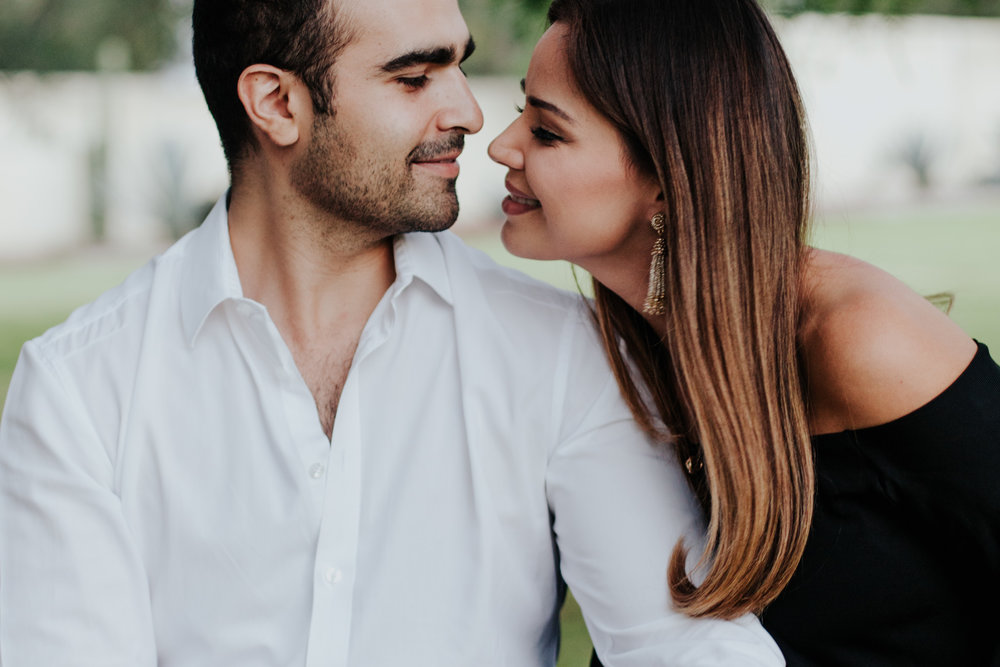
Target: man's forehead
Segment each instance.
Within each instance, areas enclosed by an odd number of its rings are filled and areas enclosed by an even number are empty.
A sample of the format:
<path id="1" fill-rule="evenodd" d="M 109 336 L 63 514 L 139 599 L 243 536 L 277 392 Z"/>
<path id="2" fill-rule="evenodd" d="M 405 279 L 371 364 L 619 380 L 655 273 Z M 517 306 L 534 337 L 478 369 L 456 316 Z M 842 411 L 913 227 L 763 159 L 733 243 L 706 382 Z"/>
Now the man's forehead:
<path id="1" fill-rule="evenodd" d="M 354 71 L 367 78 L 377 79 L 402 70 L 413 65 L 457 63 L 470 53 L 472 46 L 470 34 L 455 0 L 333 0 L 341 9 L 336 21 L 350 31 L 350 40 L 338 57 L 337 72 Z"/>
<path id="2" fill-rule="evenodd" d="M 331 0 L 338 21 L 349 26 L 357 39 L 387 38 L 392 39 L 396 47 L 406 47 L 418 44 L 440 43 L 444 40 L 464 43 L 469 35 L 456 0 Z"/>

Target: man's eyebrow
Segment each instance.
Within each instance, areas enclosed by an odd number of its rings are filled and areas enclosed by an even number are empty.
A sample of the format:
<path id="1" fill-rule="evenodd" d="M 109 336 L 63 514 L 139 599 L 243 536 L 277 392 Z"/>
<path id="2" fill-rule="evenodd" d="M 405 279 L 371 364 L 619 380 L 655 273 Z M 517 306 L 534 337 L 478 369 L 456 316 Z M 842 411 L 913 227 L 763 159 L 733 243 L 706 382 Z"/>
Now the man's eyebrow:
<path id="1" fill-rule="evenodd" d="M 557 106 L 551 103 L 534 96 L 526 96 L 526 103 L 531 106 L 548 111 L 565 120 L 570 123 L 575 124 L 575 120 L 568 114 Z M 525 79 L 521 79 L 521 86 L 522 92 L 525 92 Z"/>
<path id="2" fill-rule="evenodd" d="M 456 50 L 453 46 L 414 50 L 392 59 L 378 68 L 385 73 L 394 73 L 416 65 L 426 64 L 439 65 L 448 65 L 456 60 Z M 464 52 L 459 62 L 463 62 L 470 57 L 475 49 L 474 40 L 470 37 L 466 44 Z"/>

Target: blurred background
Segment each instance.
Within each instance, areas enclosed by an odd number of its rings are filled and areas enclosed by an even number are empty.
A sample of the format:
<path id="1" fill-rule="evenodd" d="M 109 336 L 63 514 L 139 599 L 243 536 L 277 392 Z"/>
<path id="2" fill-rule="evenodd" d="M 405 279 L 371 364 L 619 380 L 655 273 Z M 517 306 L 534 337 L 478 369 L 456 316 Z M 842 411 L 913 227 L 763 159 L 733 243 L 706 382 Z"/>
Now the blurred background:
<path id="1" fill-rule="evenodd" d="M 0 0 L 0 406 L 21 344 L 61 320 L 196 225 L 227 186 L 226 168 L 215 130 L 196 83 L 190 56 L 190 0 Z M 885 268 L 925 295 L 945 291 L 956 295 L 952 315 L 973 337 L 1000 346 L 1000 23 L 1000 0 L 772 0 L 765 2 L 799 78 L 813 134 L 815 169 L 815 245 L 853 254 Z M 568 264 L 520 261 L 507 255 L 498 242 L 504 170 L 488 161 L 485 145 L 512 120 L 532 45 L 544 29 L 547 0 L 459 0 L 479 48 L 466 68 L 487 120 L 483 132 L 467 141 L 459 187 L 462 210 L 455 231 L 499 260 L 561 286 L 576 289 Z M 563 665 L 585 665 L 590 647 L 572 600 L 565 611 Z"/>

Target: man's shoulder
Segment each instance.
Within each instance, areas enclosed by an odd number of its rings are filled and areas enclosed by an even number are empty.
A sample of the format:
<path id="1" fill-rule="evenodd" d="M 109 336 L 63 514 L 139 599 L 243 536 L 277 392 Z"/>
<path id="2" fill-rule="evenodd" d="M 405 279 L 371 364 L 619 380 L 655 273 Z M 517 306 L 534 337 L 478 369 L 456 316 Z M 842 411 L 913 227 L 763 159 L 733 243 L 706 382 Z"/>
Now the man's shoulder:
<path id="1" fill-rule="evenodd" d="M 138 340 L 144 327 L 154 284 L 168 274 L 174 273 L 180 255 L 178 243 L 163 253 L 152 258 L 126 276 L 122 282 L 102 293 L 92 301 L 74 309 L 66 320 L 54 326 L 29 343 L 35 347 L 46 357 L 52 360 L 71 357 L 85 351 L 89 354 L 96 351 L 102 346 L 107 346 L 110 352 L 121 351 L 122 339 L 134 335 Z"/>
<path id="2" fill-rule="evenodd" d="M 529 311 L 541 316 L 558 317 L 579 316 L 588 312 L 588 302 L 581 294 L 564 290 L 530 276 L 519 270 L 500 264 L 486 253 L 467 244 L 453 233 L 445 232 L 435 235 L 442 249 L 455 286 L 456 279 L 460 281 L 457 286 L 461 289 L 473 292 L 480 292 L 488 305 L 495 309 L 513 308 L 519 311 Z"/>
<path id="3" fill-rule="evenodd" d="M 470 247 L 452 234 L 438 234 L 439 240 L 444 250 L 454 296 L 454 306 L 459 328 L 467 331 L 481 348 L 488 347 L 512 362 L 508 370 L 513 371 L 515 366 L 533 375 L 547 368 L 565 379 L 572 376 L 580 388 L 604 385 L 610 373 L 589 300 L 579 293 L 560 289 L 531 277 L 515 269 L 499 265 L 485 253 Z"/>
<path id="4" fill-rule="evenodd" d="M 549 445 L 553 447 L 592 425 L 631 419 L 628 409 L 621 399 L 592 314 L 592 305 L 583 295 L 554 287 L 512 268 L 501 266 L 486 254 L 468 246 L 452 234 L 437 234 L 449 269 L 460 342 L 463 337 L 470 343 L 465 349 L 470 353 L 470 368 L 485 368 L 490 375 L 485 394 L 491 397 L 489 409 L 501 410 L 504 405 L 516 405 L 523 415 L 542 412 L 541 421 L 554 420 L 559 426 Z M 508 404 L 498 398 L 504 391 L 513 396 Z M 490 358 L 490 363 L 480 363 L 481 358 Z M 538 431 L 542 438 L 551 433 Z"/>

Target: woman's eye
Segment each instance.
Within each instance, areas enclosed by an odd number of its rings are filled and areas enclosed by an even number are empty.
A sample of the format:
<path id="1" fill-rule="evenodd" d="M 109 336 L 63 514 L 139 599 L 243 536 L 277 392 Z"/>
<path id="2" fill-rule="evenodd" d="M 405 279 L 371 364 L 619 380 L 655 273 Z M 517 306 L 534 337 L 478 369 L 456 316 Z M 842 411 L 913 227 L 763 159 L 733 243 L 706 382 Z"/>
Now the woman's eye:
<path id="1" fill-rule="evenodd" d="M 531 132 L 538 141 L 547 145 L 563 140 L 561 139 L 563 138 L 541 127 L 531 128 Z"/>
<path id="2" fill-rule="evenodd" d="M 419 89 L 424 87 L 428 81 L 428 77 L 425 75 L 421 75 L 416 77 L 401 77 L 396 80 L 406 87 L 412 89 Z"/>
<path id="3" fill-rule="evenodd" d="M 551 145 L 557 142 L 563 141 L 562 137 L 541 127 L 534 127 L 530 130 L 535 139 L 544 145 Z M 519 115 L 523 115 L 525 108 L 519 105 L 515 104 L 514 108 Z"/>

